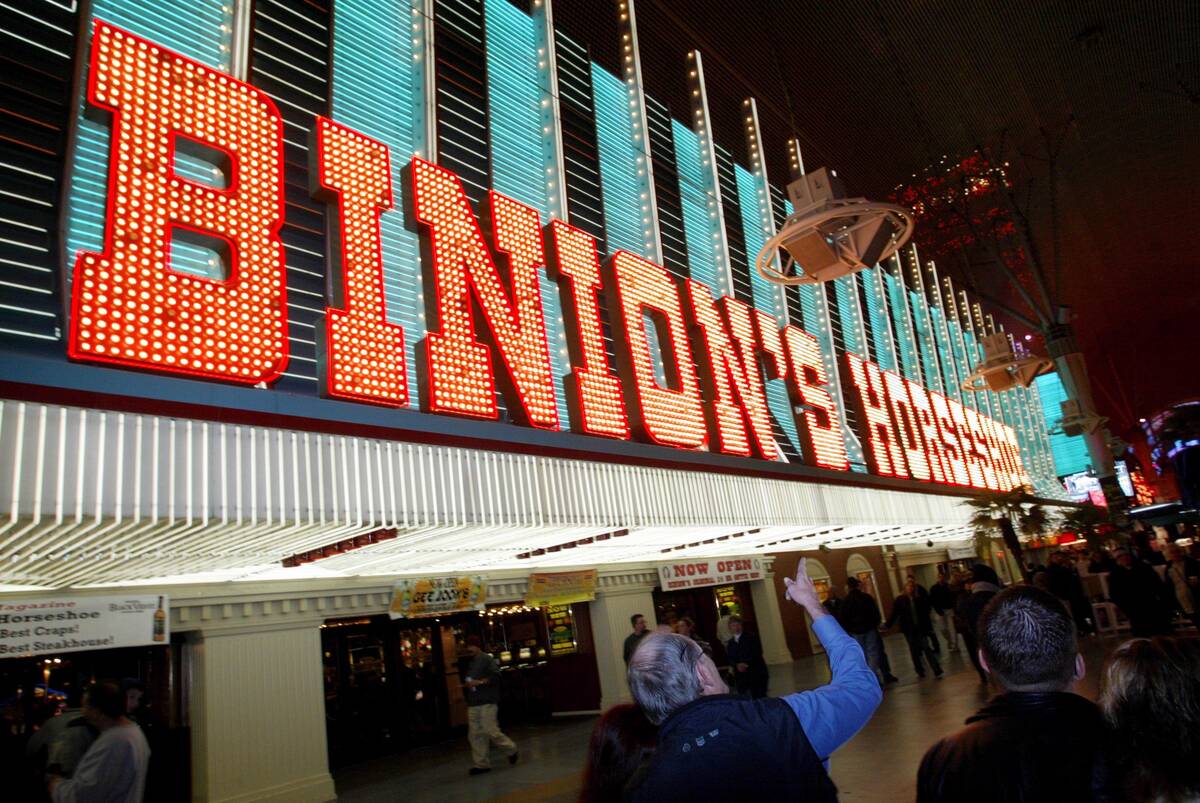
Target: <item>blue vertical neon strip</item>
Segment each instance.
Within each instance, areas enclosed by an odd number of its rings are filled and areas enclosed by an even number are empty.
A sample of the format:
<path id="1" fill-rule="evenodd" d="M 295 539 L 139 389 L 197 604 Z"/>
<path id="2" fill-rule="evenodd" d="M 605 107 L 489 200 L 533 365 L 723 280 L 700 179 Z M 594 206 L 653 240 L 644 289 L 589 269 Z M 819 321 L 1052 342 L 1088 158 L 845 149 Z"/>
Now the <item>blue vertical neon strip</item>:
<path id="1" fill-rule="evenodd" d="M 541 156 L 548 151 L 542 139 L 551 136 L 544 131 L 537 23 L 506 0 L 485 0 L 485 24 L 492 183 L 495 190 L 537 210 L 543 224 L 548 222 L 550 214 L 545 160 Z M 562 379 L 570 370 L 564 321 L 557 284 L 550 280 L 543 269 L 540 275 L 542 305 L 561 428 L 569 428 L 566 390 Z"/>
<path id="2" fill-rule="evenodd" d="M 948 332 L 948 326 L 942 311 L 938 306 L 929 306 L 930 320 L 938 353 L 939 363 L 942 369 L 943 386 L 945 395 L 951 398 L 961 400 L 961 385 L 957 371 L 957 362 L 954 356 Z"/>
<path id="3" fill-rule="evenodd" d="M 419 405 L 415 355 L 426 330 L 423 303 L 423 288 L 418 234 L 406 228 L 400 200 L 410 190 L 401 179 L 401 172 L 419 146 L 423 87 L 420 70 L 414 70 L 413 15 L 417 9 L 413 0 L 382 6 L 369 0 L 339 0 L 334 6 L 332 113 L 336 121 L 388 145 L 390 152 L 395 208 L 381 217 L 384 287 L 388 321 L 403 326 L 411 408 Z"/>
<path id="4" fill-rule="evenodd" d="M 715 230 L 715 218 L 709 214 L 700 139 L 696 132 L 672 119 L 672 128 L 676 165 L 679 177 L 680 198 L 690 273 L 691 278 L 704 283 L 710 287 L 716 295 L 719 291 L 719 267 L 713 245 Z"/>
<path id="5" fill-rule="evenodd" d="M 863 348 L 864 343 L 861 337 L 861 324 L 858 311 L 857 289 L 854 284 L 854 276 L 844 276 L 833 280 L 835 284 L 835 295 L 840 316 L 844 348 L 864 358 L 867 356 Z"/>
<path id="6" fill-rule="evenodd" d="M 879 278 L 877 274 L 883 269 L 875 267 L 862 272 L 860 280 L 864 282 L 866 308 L 863 312 L 871 323 L 872 347 L 876 363 L 886 370 L 898 371 L 898 364 L 890 333 L 890 323 L 887 310 L 879 295 Z"/>
<path id="7" fill-rule="evenodd" d="M 948 326 L 951 343 L 951 350 L 954 358 L 959 381 L 958 387 L 961 388 L 961 382 L 971 375 L 973 367 L 967 355 L 961 326 L 956 319 L 949 319 Z M 980 408 L 980 400 L 974 398 L 976 394 L 969 392 L 962 392 L 959 397 L 963 404 L 977 410 Z"/>
<path id="8" fill-rule="evenodd" d="M 626 88 L 623 82 L 592 62 L 591 66 L 605 227 L 610 252 L 625 250 L 652 260 L 652 254 L 646 253 L 641 207 L 646 176 L 638 174 L 637 158 L 641 153 L 634 138 Z"/>
<path id="9" fill-rule="evenodd" d="M 931 311 L 927 302 L 922 293 L 914 290 L 908 291 L 910 308 L 913 312 L 914 329 L 921 352 L 922 362 L 924 368 L 923 383 L 928 389 L 944 393 L 945 383 L 939 368 L 941 362 L 938 357 L 937 342 Z"/>
<path id="10" fill-rule="evenodd" d="M 229 30 L 232 25 L 232 2 L 227 5 L 220 0 L 96 0 L 92 5 L 92 19 L 101 19 L 213 68 L 227 71 L 231 59 Z M 67 204 L 67 229 L 68 277 L 77 252 L 84 250 L 99 251 L 103 248 L 111 129 L 107 121 L 96 121 L 83 114 L 88 105 L 85 91 L 80 99 L 77 142 L 71 169 L 71 184 Z M 176 240 L 171 247 L 171 262 L 173 269 L 220 279 L 224 273 L 221 261 L 212 250 Z M 176 154 L 176 169 L 181 177 L 220 186 L 220 170 L 194 157 Z M 89 60 L 85 57 L 82 87 L 86 87 Z M 84 28 L 90 41 L 92 26 Z"/>
<path id="11" fill-rule="evenodd" d="M 757 177 L 739 165 L 735 165 L 735 170 L 747 258 L 752 262 L 764 245 L 768 236 L 766 229 L 771 224 L 769 201 L 766 190 Z M 799 452 L 800 439 L 795 424 L 794 415 L 785 382 L 781 380 L 770 380 L 765 383 L 765 391 L 768 408 L 786 435 L 795 451 Z M 782 294 L 779 287 L 760 276 L 751 263 L 750 269 L 751 289 L 756 307 L 774 316 L 779 325 L 786 321 Z M 748 370 L 757 370 L 757 366 L 748 366 Z"/>
<path id="12" fill-rule="evenodd" d="M 913 337 L 914 330 L 912 316 L 905 297 L 905 292 L 899 280 L 888 271 L 881 271 L 887 302 L 890 308 L 892 317 L 896 322 L 897 341 L 896 348 L 899 353 L 899 360 L 902 374 L 910 381 L 921 382 L 920 366 Z"/>
<path id="13" fill-rule="evenodd" d="M 1049 437 L 1055 473 L 1060 476 L 1087 470 L 1091 463 L 1083 436 L 1068 436 L 1057 432 Z M 1035 383 L 1041 405 L 1041 413 L 1048 426 L 1047 431 L 1056 429 L 1061 425 L 1062 417 L 1060 404 L 1068 398 L 1065 388 L 1058 373 L 1051 373 L 1036 378 Z"/>

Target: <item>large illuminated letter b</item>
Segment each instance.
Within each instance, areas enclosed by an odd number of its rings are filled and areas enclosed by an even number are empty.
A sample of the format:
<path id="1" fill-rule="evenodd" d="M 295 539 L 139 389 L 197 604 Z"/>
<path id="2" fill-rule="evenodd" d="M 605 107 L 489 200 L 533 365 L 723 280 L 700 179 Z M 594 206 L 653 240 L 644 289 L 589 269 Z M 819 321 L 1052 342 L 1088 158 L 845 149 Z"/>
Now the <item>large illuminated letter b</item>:
<path id="1" fill-rule="evenodd" d="M 90 102 L 113 113 L 105 246 L 102 253 L 81 252 L 74 267 L 68 349 L 73 358 L 249 383 L 273 380 L 288 362 L 284 253 L 278 234 L 283 218 L 282 119 L 270 99 L 256 88 L 97 20 L 93 37 L 88 92 Z M 175 151 L 198 147 L 220 153 L 228 163 L 226 188 L 220 189 L 181 177 L 175 170 Z M 194 239 L 224 254 L 226 274 L 217 279 L 184 272 L 171 264 L 173 237 Z"/>

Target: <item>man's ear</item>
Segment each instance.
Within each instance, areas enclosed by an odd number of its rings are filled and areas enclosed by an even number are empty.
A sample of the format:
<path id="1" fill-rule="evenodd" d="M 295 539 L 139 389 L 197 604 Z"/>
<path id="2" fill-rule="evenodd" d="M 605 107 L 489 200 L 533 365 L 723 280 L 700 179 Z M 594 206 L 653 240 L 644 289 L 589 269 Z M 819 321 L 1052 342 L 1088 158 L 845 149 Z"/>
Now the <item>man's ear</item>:
<path id="1" fill-rule="evenodd" d="M 719 673 L 711 660 L 706 660 L 702 657 L 696 664 L 696 672 L 701 688 L 701 695 L 723 694 L 728 693 L 728 687 L 721 678 Z"/>
<path id="2" fill-rule="evenodd" d="M 981 666 L 986 673 L 991 674 L 991 670 L 984 653 L 982 649 L 978 649 L 978 658 Z"/>
<path id="3" fill-rule="evenodd" d="M 1086 674 L 1086 663 L 1082 653 L 1077 653 L 1075 663 L 1075 672 L 1073 680 L 1078 683 L 1083 680 Z"/>

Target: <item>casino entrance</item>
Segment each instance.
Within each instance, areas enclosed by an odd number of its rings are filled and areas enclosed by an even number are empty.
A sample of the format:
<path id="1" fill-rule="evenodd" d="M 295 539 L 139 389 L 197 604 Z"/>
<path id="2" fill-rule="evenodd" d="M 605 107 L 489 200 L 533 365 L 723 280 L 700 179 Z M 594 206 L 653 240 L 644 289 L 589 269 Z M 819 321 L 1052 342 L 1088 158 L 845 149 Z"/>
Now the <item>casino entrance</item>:
<path id="1" fill-rule="evenodd" d="M 465 647 L 468 635 L 478 635 L 501 670 L 501 726 L 543 723 L 560 714 L 599 710 L 600 691 L 588 603 L 538 608 L 510 602 L 475 611 L 433 617 L 391 620 L 387 615 L 328 620 L 320 627 L 330 770 L 417 747 L 460 737 L 466 730 L 467 708 L 461 681 L 470 660 Z"/>

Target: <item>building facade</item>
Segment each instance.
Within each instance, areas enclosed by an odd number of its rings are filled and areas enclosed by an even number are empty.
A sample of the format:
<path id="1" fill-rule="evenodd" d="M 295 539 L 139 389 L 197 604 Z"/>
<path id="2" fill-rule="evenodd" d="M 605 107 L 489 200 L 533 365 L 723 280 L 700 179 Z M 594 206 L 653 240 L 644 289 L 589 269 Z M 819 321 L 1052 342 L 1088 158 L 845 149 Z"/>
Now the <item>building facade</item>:
<path id="1" fill-rule="evenodd" d="M 515 706 L 555 713 L 598 709 L 628 697 L 620 648 L 632 616 L 692 616 L 714 628 L 732 611 L 754 620 L 772 663 L 804 651 L 781 615 L 772 560 L 803 549 L 852 550 L 827 581 L 870 572 L 887 576 L 885 545 L 960 543 L 970 535 L 963 497 L 1028 484 L 1043 498 L 1062 498 L 1037 389 L 963 393 L 994 320 L 910 247 L 885 264 L 816 287 L 780 288 L 753 271 L 754 256 L 790 213 L 782 176 L 767 176 L 753 99 L 745 101 L 745 143 L 713 140 L 700 52 L 678 67 L 691 84 L 692 107 L 673 110 L 644 92 L 633 3 L 614 2 L 623 64 L 618 76 L 590 60 L 587 46 L 555 28 L 550 3 L 491 0 L 94 0 L 44 3 L 3 17 L 8 71 L 0 145 L 0 433 L 0 600 L 97 596 L 132 589 L 169 598 L 170 642 L 146 660 L 163 676 L 163 705 L 185 737 L 194 800 L 324 800 L 334 796 L 329 768 L 384 742 L 403 747 L 457 726 L 456 658 L 466 634 L 479 632 L 509 658 Z M 399 581 L 478 577 L 488 601 L 436 617 L 393 616 Z M 590 593 L 564 605 L 528 605 L 530 574 L 596 569 Z M 415 726 L 350 744 L 382 694 Z"/>

